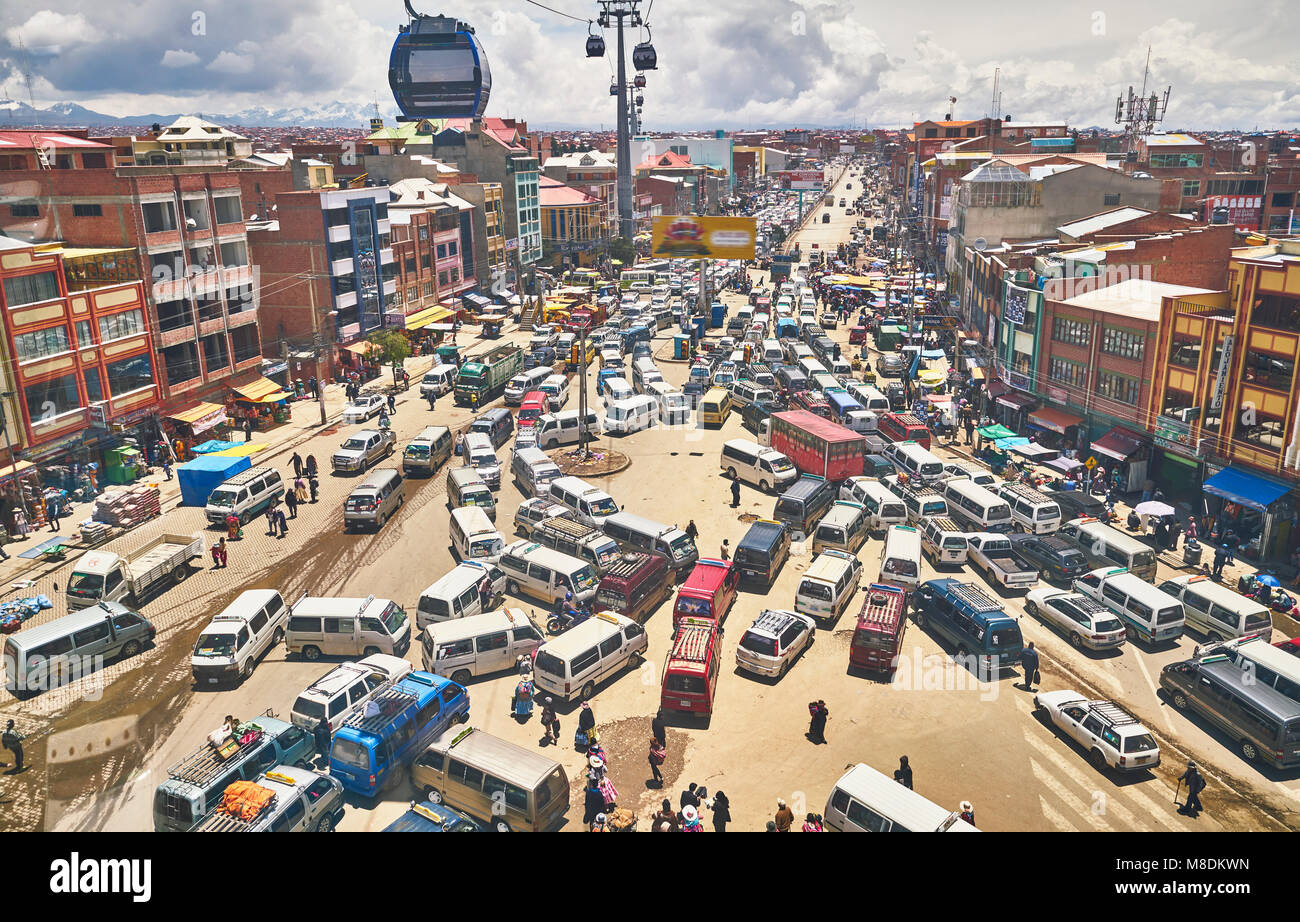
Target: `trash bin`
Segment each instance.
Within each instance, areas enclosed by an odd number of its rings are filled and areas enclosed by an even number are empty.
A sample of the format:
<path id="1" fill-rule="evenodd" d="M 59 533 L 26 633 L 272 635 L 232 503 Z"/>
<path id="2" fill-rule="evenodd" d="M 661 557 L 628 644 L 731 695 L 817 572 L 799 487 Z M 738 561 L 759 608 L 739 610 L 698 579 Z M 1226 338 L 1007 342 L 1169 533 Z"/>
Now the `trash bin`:
<path id="1" fill-rule="evenodd" d="M 690 319 L 695 330 L 695 334 L 698 340 L 702 340 L 705 336 L 709 321 L 707 317 L 697 316 Z"/>
<path id="2" fill-rule="evenodd" d="M 1195 567 L 1199 567 L 1201 562 L 1202 554 L 1202 545 L 1194 538 L 1187 538 L 1184 544 L 1183 553 L 1183 561 L 1184 565 Z"/>
<path id="3" fill-rule="evenodd" d="M 673 338 L 674 348 L 674 359 L 683 360 L 689 359 L 691 337 L 683 334 L 675 334 Z"/>

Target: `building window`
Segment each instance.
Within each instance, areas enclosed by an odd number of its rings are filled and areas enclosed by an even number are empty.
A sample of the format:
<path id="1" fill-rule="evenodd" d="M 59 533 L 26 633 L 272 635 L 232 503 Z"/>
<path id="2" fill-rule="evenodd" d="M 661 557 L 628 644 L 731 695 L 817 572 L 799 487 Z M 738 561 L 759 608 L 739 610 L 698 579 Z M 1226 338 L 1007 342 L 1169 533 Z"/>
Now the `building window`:
<path id="1" fill-rule="evenodd" d="M 345 206 L 341 208 L 327 209 L 325 212 L 326 224 L 331 227 L 340 226 L 345 226 L 349 224 L 348 210 Z"/>
<path id="2" fill-rule="evenodd" d="M 184 262 L 182 250 L 177 249 L 148 254 L 150 277 L 157 282 L 163 282 L 172 281 L 184 278 Z"/>
<path id="3" fill-rule="evenodd" d="M 157 303 L 157 310 L 160 332 L 165 332 L 193 325 L 194 321 L 193 311 L 189 301 L 182 299 L 178 299 L 170 301 Z"/>
<path id="4" fill-rule="evenodd" d="M 1051 357 L 1048 372 L 1050 380 L 1056 381 L 1080 388 L 1085 387 L 1087 374 L 1087 366 L 1083 364 L 1056 357 Z"/>
<path id="5" fill-rule="evenodd" d="M 1292 206 L 1294 199 L 1294 192 L 1273 192 L 1271 200 L 1271 205 L 1275 208 L 1288 208 Z"/>
<path id="6" fill-rule="evenodd" d="M 25 361 L 47 357 L 69 351 L 70 347 L 66 326 L 60 326 L 14 335 L 15 351 L 18 361 Z"/>
<path id="7" fill-rule="evenodd" d="M 1131 360 L 1139 361 L 1143 358 L 1145 336 L 1127 329 L 1105 326 L 1103 332 L 1102 351 L 1107 354 Z"/>
<path id="8" fill-rule="evenodd" d="M 248 254 L 246 241 L 241 240 L 220 244 L 222 266 L 229 267 L 248 266 Z"/>
<path id="9" fill-rule="evenodd" d="M 4 279 L 3 284 L 6 302 L 10 308 L 55 299 L 60 296 L 56 272 L 44 272 L 35 274 Z"/>
<path id="10" fill-rule="evenodd" d="M 442 244 L 438 244 L 436 248 L 436 255 L 439 260 L 446 258 L 448 254 L 446 243 Z"/>
<path id="11" fill-rule="evenodd" d="M 9 207 L 10 216 L 14 218 L 34 218 L 39 217 L 39 208 L 37 204 L 33 203 L 24 203 L 20 204 L 11 204 Z"/>
<path id="12" fill-rule="evenodd" d="M 447 244 L 447 252 L 449 256 L 456 256 L 458 252 L 458 245 L 456 241 L 452 241 Z"/>
<path id="13" fill-rule="evenodd" d="M 92 329 L 90 321 L 75 321 L 75 331 L 78 347 L 85 348 L 94 345 L 92 334 Z"/>
<path id="14" fill-rule="evenodd" d="M 1171 339 L 1169 360 L 1172 364 L 1191 369 L 1199 368 L 1202 349 L 1202 338 L 1187 334 L 1175 333 Z"/>
<path id="15" fill-rule="evenodd" d="M 98 217 L 102 216 L 102 206 L 98 204 L 73 204 L 73 213 L 75 217 Z"/>
<path id="16" fill-rule="evenodd" d="M 429 298 L 433 296 L 433 286 L 432 282 L 427 281 L 423 283 L 423 293 L 425 298 Z"/>
<path id="17" fill-rule="evenodd" d="M 448 272 L 443 271 L 438 273 L 438 283 L 440 287 L 446 287 L 449 283 Z"/>
<path id="18" fill-rule="evenodd" d="M 1244 380 L 1249 383 L 1284 392 L 1290 394 L 1295 372 L 1295 361 L 1292 356 L 1284 354 L 1276 354 L 1253 348 L 1244 356 Z"/>
<path id="19" fill-rule="evenodd" d="M 77 375 L 69 374 L 60 377 L 27 385 L 24 392 L 29 418 L 34 423 L 48 421 L 64 413 L 80 409 L 82 405 L 77 385 Z"/>
<path id="20" fill-rule="evenodd" d="M 1106 371 L 1099 371 L 1097 375 L 1097 386 L 1096 390 L 1099 395 L 1128 405 L 1136 405 L 1138 401 L 1140 392 L 1140 383 L 1138 379 Z"/>
<path id="21" fill-rule="evenodd" d="M 426 225 L 422 225 L 418 227 L 418 238 L 421 242 L 427 240 L 428 236 L 428 229 Z"/>
<path id="22" fill-rule="evenodd" d="M 341 260 L 350 260 L 353 254 L 352 249 L 352 242 L 349 240 L 329 242 L 327 251 L 330 262 Z"/>
<path id="23" fill-rule="evenodd" d="M 202 337 L 201 343 L 203 350 L 204 363 L 209 374 L 226 369 L 230 363 L 225 334 L 219 333 Z"/>
<path id="24" fill-rule="evenodd" d="M 137 355 L 107 363 L 106 368 L 108 381 L 114 396 L 119 396 L 141 388 L 152 386 L 154 380 L 151 355 L 148 351 Z"/>
<path id="25" fill-rule="evenodd" d="M 1256 324 L 1282 330 L 1293 331 L 1300 329 L 1300 299 L 1270 294 L 1260 296 L 1256 299 L 1251 312 L 1251 321 Z"/>
<path id="26" fill-rule="evenodd" d="M 215 260 L 215 252 L 212 246 L 208 244 L 198 244 L 190 247 L 188 253 L 188 260 L 190 267 L 201 272 L 206 272 L 216 267 Z"/>
<path id="27" fill-rule="evenodd" d="M 257 324 L 249 324 L 230 331 L 230 337 L 235 363 L 242 363 L 260 355 L 261 349 Z"/>
<path id="28" fill-rule="evenodd" d="M 92 366 L 84 370 L 84 379 L 87 395 L 88 402 L 92 403 L 101 402 L 104 398 L 101 383 L 99 369 Z"/>
<path id="29" fill-rule="evenodd" d="M 82 154 L 82 163 L 83 169 L 104 169 L 107 167 L 106 154 L 99 152 L 87 152 Z"/>
<path id="30" fill-rule="evenodd" d="M 419 297 L 419 289 L 418 285 L 408 286 L 406 293 L 406 299 L 408 303 L 416 301 Z"/>
<path id="31" fill-rule="evenodd" d="M 164 348 L 160 351 L 163 360 L 165 376 L 169 387 L 199 378 L 201 370 L 198 361 L 197 344 L 191 341 Z"/>
<path id="32" fill-rule="evenodd" d="M 210 228 L 209 216 L 206 201 L 202 199 L 186 199 L 181 202 L 186 221 L 186 230 L 206 230 Z"/>
<path id="33" fill-rule="evenodd" d="M 176 214 L 173 201 L 147 203 L 142 205 L 143 220 L 146 233 L 173 231 L 177 230 Z"/>
<path id="34" fill-rule="evenodd" d="M 924 138 L 936 138 L 938 135 L 938 128 L 927 128 L 924 132 Z"/>
<path id="35" fill-rule="evenodd" d="M 1196 197 L 1200 195 L 1200 188 L 1201 184 L 1199 180 L 1184 180 L 1182 184 L 1182 197 Z"/>
<path id="36" fill-rule="evenodd" d="M 1088 346 L 1091 338 L 1091 322 L 1058 316 L 1054 318 L 1052 337 L 1054 341 L 1076 346 Z"/>
<path id="37" fill-rule="evenodd" d="M 145 327 L 142 310 L 136 309 L 99 318 L 100 339 L 101 343 L 144 333 Z"/>
<path id="38" fill-rule="evenodd" d="M 1154 168 L 1199 168 L 1203 167 L 1204 153 L 1151 153 L 1150 158 L 1150 166 Z"/>
<path id="39" fill-rule="evenodd" d="M 240 195 L 213 196 L 213 207 L 215 211 L 217 224 L 227 224 L 238 223 L 242 221 L 242 204 Z"/>
<path id="40" fill-rule="evenodd" d="M 1108 207 L 1113 206 L 1119 206 L 1121 203 L 1121 197 L 1120 193 L 1105 193 L 1103 199 L 1103 205 Z"/>

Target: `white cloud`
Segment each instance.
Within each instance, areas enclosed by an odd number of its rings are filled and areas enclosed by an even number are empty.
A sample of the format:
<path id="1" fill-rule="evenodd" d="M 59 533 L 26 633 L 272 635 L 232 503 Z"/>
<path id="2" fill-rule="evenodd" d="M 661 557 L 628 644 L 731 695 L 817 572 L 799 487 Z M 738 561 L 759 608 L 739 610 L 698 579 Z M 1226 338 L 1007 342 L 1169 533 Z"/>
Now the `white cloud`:
<path id="1" fill-rule="evenodd" d="M 233 74 L 245 74 L 251 72 L 254 67 L 253 57 L 246 55 L 241 55 L 228 51 L 223 51 L 211 62 L 207 66 L 208 70 L 220 73 Z"/>
<path id="2" fill-rule="evenodd" d="M 171 68 L 187 67 L 198 63 L 200 60 L 199 56 L 193 52 L 182 50 L 172 50 L 168 49 L 164 54 L 160 62 L 160 66 Z"/>
<path id="3" fill-rule="evenodd" d="M 41 10 L 34 14 L 24 24 L 6 30 L 5 37 L 9 43 L 16 45 L 20 39 L 28 50 L 57 54 L 65 47 L 98 42 L 103 36 L 80 13 L 69 15 L 50 10 Z"/>

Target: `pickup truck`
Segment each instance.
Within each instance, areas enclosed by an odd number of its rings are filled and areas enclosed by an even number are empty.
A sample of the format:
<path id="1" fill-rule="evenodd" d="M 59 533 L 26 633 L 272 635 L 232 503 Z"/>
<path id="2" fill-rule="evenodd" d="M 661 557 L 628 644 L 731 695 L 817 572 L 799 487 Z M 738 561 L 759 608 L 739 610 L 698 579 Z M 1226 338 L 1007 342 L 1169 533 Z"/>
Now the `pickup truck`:
<path id="1" fill-rule="evenodd" d="M 363 472 L 372 464 L 391 455 L 395 446 L 395 436 L 391 429 L 374 430 L 370 429 L 363 429 L 346 439 L 331 457 L 331 468 L 337 472 Z"/>
<path id="2" fill-rule="evenodd" d="M 1014 554 L 1010 540 L 1004 535 L 986 532 L 968 535 L 968 560 L 984 573 L 989 582 L 1000 584 L 1005 590 L 1026 590 L 1036 585 L 1039 578 L 1038 569 L 1026 565 Z"/>
<path id="3" fill-rule="evenodd" d="M 165 586 L 185 580 L 191 574 L 190 561 L 203 558 L 205 541 L 199 531 L 190 535 L 162 534 L 135 551 L 125 555 L 98 550 L 85 553 L 73 568 L 65 592 L 70 612 L 86 608 L 103 601 L 124 602 L 130 600 L 136 605 L 154 590 L 161 591 Z"/>

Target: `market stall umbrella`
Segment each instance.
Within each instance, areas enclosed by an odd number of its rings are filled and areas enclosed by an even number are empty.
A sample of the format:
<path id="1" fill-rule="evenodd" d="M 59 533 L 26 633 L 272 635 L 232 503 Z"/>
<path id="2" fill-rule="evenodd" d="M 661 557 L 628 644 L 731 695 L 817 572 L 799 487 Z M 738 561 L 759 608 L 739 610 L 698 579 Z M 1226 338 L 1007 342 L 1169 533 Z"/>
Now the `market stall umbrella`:
<path id="1" fill-rule="evenodd" d="M 1070 473 L 1075 469 L 1082 466 L 1082 463 L 1074 459 L 1063 457 L 1059 457 L 1047 462 L 1047 466 L 1051 467 L 1066 473 Z"/>
<path id="2" fill-rule="evenodd" d="M 1147 501 L 1138 504 L 1134 511 L 1141 515 L 1164 516 L 1174 515 L 1176 511 L 1173 507 L 1165 503 L 1156 501 Z"/>
<path id="3" fill-rule="evenodd" d="M 1255 581 L 1271 588 L 1281 588 L 1281 583 L 1278 578 L 1270 574 L 1259 574 L 1255 577 Z"/>
<path id="4" fill-rule="evenodd" d="M 1017 433 L 1010 429 L 999 424 L 995 424 L 979 428 L 976 431 L 982 438 L 995 440 L 1016 437 Z"/>

